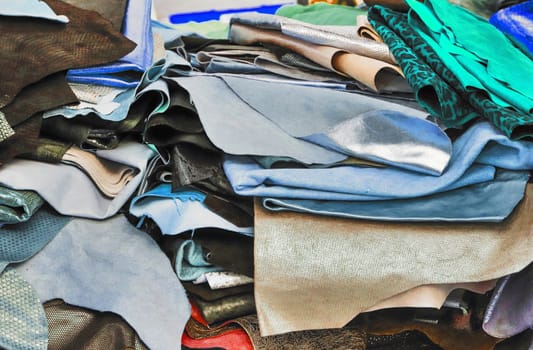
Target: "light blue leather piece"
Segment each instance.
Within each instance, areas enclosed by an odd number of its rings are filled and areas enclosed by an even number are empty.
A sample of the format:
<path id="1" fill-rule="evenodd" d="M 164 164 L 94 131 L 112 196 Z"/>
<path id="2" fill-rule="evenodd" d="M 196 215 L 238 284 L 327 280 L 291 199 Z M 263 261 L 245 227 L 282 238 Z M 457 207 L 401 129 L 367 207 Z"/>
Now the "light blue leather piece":
<path id="1" fill-rule="evenodd" d="M 60 231 L 56 237 L 40 252 L 31 259 L 16 266 L 16 270 L 31 284 L 42 302 L 59 298 L 70 304 L 99 311 L 110 311 L 122 316 L 135 330 L 141 339 L 152 350 L 180 350 L 181 338 L 186 323 L 190 316 L 190 306 L 184 290 L 177 278 L 168 259 L 156 243 L 145 233 L 134 228 L 122 215 L 103 221 L 80 219 L 74 219 Z"/>
<path id="2" fill-rule="evenodd" d="M 237 194 L 248 196 L 326 200 L 379 200 L 418 197 L 451 190 L 465 186 L 492 180 L 495 175 L 495 167 L 507 168 L 511 170 L 533 170 L 533 142 L 521 141 L 512 141 L 503 135 L 487 122 L 482 122 L 473 126 L 454 142 L 452 157 L 448 166 L 441 176 L 436 177 L 393 168 L 366 168 L 351 166 L 342 166 L 326 169 L 265 169 L 248 157 L 227 156 L 224 165 L 225 172 L 233 188 Z M 514 154 L 513 161 L 505 160 L 505 154 Z M 487 145 L 489 146 L 486 155 L 484 151 Z"/>
<path id="3" fill-rule="evenodd" d="M 64 15 L 57 15 L 43 0 L 19 0 L 15 1 L 9 0 L 0 0 L 0 16 L 7 16 L 30 17 L 55 21 L 62 24 L 68 23 L 69 21 L 68 17 Z"/>
<path id="4" fill-rule="evenodd" d="M 336 127 L 367 112 L 387 109 L 404 114 L 408 117 L 424 117 L 425 113 L 414 109 L 361 95 L 327 89 L 283 83 L 279 81 L 264 81 L 233 76 L 202 76 L 171 78 L 188 91 L 195 106 L 205 131 L 212 142 L 226 153 L 235 155 L 286 156 L 307 164 L 329 164 L 338 162 L 347 158 L 348 154 L 339 152 L 339 146 L 334 150 L 309 142 L 313 135 L 333 133 Z M 447 164 L 445 156 L 443 161 L 440 157 L 440 169 Z M 327 105 L 316 101 L 328 101 Z M 394 164 L 406 164 L 395 160 Z M 446 140 L 442 144 L 449 142 L 445 136 L 441 134 Z M 438 131 L 432 133 L 435 137 Z"/>
<path id="5" fill-rule="evenodd" d="M 170 184 L 161 184 L 153 189 L 143 194 L 133 198 L 130 205 L 130 213 L 135 216 L 140 218 L 147 217 L 151 218 L 158 226 L 163 234 L 173 235 L 200 228 L 213 227 L 240 233 L 247 235 L 253 235 L 253 227 L 239 227 L 228 221 L 210 210 L 203 202 L 206 196 L 201 192 L 191 189 L 184 188 L 180 191 L 172 192 Z"/>
<path id="6" fill-rule="evenodd" d="M 321 215 L 385 221 L 417 221 L 480 222 L 500 222 L 510 215 L 515 207 L 524 196 L 525 188 L 529 178 L 529 171 L 506 171 L 502 170 L 497 172 L 494 180 L 422 197 L 404 199 L 377 201 L 326 201 L 274 198 L 262 198 L 263 207 L 272 211 L 293 211 Z"/>
<path id="7" fill-rule="evenodd" d="M 206 261 L 203 254 L 202 247 L 194 242 L 193 240 L 185 240 L 179 247 L 176 253 L 175 268 L 178 278 L 182 281 L 193 281 L 200 277 L 207 272 L 212 272 L 223 271 L 221 267 L 214 266 Z"/>
<path id="8" fill-rule="evenodd" d="M 0 346 L 2 349 L 17 350 L 47 350 L 48 346 L 48 324 L 44 309 L 32 287 L 25 281 L 15 269 L 9 268 L 0 274 Z"/>

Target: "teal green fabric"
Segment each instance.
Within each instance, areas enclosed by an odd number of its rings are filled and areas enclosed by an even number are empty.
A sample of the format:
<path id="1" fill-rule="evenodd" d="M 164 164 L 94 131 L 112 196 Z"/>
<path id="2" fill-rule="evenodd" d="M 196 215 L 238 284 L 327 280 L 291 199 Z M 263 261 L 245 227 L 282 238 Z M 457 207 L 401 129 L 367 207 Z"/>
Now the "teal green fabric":
<path id="1" fill-rule="evenodd" d="M 353 7 L 338 5 L 334 5 L 322 2 L 310 5 L 289 5 L 283 6 L 276 11 L 276 15 L 295 19 L 304 22 L 319 25 L 350 25 L 355 26 L 356 22 L 356 17 L 359 15 L 366 15 L 367 11 Z"/>
<path id="2" fill-rule="evenodd" d="M 389 46 L 404 72 L 408 81 L 413 88 L 418 101 L 429 113 L 441 120 L 443 124 L 449 127 L 460 127 L 475 118 L 481 116 L 490 121 L 509 137 L 516 139 L 533 137 L 532 122 L 531 117 L 524 113 L 500 106 L 490 99 L 486 93 L 481 90 L 465 88 L 454 73 L 424 39 L 409 25 L 407 15 L 379 6 L 373 6 L 368 13 L 368 19 Z"/>
<path id="3" fill-rule="evenodd" d="M 0 187 L 0 224 L 13 224 L 26 221 L 40 208 L 44 201 L 36 192 L 32 191 L 15 190 L 1 186 Z"/>
<path id="4" fill-rule="evenodd" d="M 481 17 L 474 14 L 463 8 L 451 4 L 446 1 L 427 0 L 423 3 L 413 0 L 406 0 L 411 7 L 409 14 L 409 23 L 432 47 L 446 64 L 456 75 L 465 87 L 469 87 L 486 90 L 494 101 L 500 105 L 513 107 L 525 113 L 531 113 L 533 109 L 533 85 L 530 80 L 523 77 L 533 77 L 533 61 L 516 47 L 512 43 L 504 34 Z"/>
<path id="5" fill-rule="evenodd" d="M 176 29 L 185 33 L 189 32 L 198 34 L 207 38 L 214 39 L 226 39 L 228 34 L 229 24 L 218 21 L 212 20 L 214 21 L 197 22 L 191 21 L 187 23 L 181 24 L 173 24 L 172 27 Z"/>
<path id="6" fill-rule="evenodd" d="M 43 307 L 35 291 L 19 274 L 16 270 L 10 268 L 5 270 L 0 276 L 0 346 L 2 349 L 17 350 L 46 350 L 48 346 L 48 324 Z"/>

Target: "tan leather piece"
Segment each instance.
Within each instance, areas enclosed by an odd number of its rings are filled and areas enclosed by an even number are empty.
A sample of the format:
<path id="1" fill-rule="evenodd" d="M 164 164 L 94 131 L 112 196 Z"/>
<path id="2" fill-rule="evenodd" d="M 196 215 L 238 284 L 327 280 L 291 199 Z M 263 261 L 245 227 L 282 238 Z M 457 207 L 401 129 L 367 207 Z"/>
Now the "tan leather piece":
<path id="1" fill-rule="evenodd" d="M 307 43 L 272 30 L 263 30 L 235 23 L 230 27 L 230 40 L 236 43 L 244 45 L 249 45 L 259 43 L 266 43 L 281 46 L 291 50 L 310 60 L 339 74 L 350 77 L 364 84 L 375 91 L 379 91 L 379 88 L 393 77 L 402 76 L 400 68 L 382 61 L 351 53 L 332 47 Z"/>
<path id="2" fill-rule="evenodd" d="M 356 18 L 356 30 L 359 37 L 367 39 L 376 41 L 382 43 L 384 42 L 380 35 L 377 32 L 372 26 L 369 22 L 367 16 L 365 15 L 358 15 Z"/>
<path id="3" fill-rule="evenodd" d="M 76 147 L 70 147 L 63 157 L 62 162 L 66 164 L 72 165 L 77 167 L 84 171 L 103 194 L 111 198 L 116 197 L 119 193 L 136 174 L 136 170 L 130 167 L 108 160 L 97 157 L 94 153 L 82 150 Z"/>
<path id="4" fill-rule="evenodd" d="M 254 245 L 256 306 L 263 336 L 299 330 L 342 327 L 358 314 L 385 299 L 421 285 L 484 281 L 498 278 L 519 271 L 532 261 L 533 251 L 533 184 L 527 186 L 526 196 L 509 218 L 500 223 L 389 223 L 314 216 L 297 213 L 267 212 L 257 201 L 255 207 Z"/>

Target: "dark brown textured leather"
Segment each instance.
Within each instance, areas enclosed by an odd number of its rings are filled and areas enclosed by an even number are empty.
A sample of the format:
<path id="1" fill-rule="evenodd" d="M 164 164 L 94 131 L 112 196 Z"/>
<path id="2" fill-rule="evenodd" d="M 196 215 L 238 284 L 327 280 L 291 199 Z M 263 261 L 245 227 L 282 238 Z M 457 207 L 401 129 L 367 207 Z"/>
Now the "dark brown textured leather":
<path id="1" fill-rule="evenodd" d="M 0 165 L 5 164 L 17 156 L 35 151 L 39 144 L 39 135 L 42 119 L 42 114 L 37 114 L 20 124 L 14 128 L 15 134 L 6 140 L 0 143 Z"/>
<path id="2" fill-rule="evenodd" d="M 254 346 L 254 350 L 321 350 L 325 349 L 346 350 L 366 350 L 366 333 L 363 329 L 354 328 L 350 329 L 346 328 L 337 329 L 315 330 L 292 332 L 284 334 L 264 337 L 260 336 L 259 325 L 257 315 L 250 315 L 238 318 L 233 321 L 243 327 L 250 338 Z"/>
<path id="3" fill-rule="evenodd" d="M 47 4 L 59 15 L 66 15 L 71 22 L 65 24 L 36 19 L 28 22 L 28 18 L 4 16 L 0 19 L 0 48 L 3 52 L 0 56 L 0 82 L 0 108 L 4 106 L 13 100 L 23 87 L 36 82 L 53 73 L 73 68 L 81 68 L 111 62 L 124 56 L 134 48 L 135 44 L 113 28 L 110 22 L 95 12 L 83 10 L 58 0 L 47 0 Z"/>
<path id="4" fill-rule="evenodd" d="M 48 322 L 49 330 L 49 335 L 48 350 L 100 350 L 104 349 L 109 350 L 148 350 L 133 329 L 119 316 L 110 312 L 99 312 L 74 306 L 67 304 L 60 300 L 52 300 L 44 304 L 44 308 Z"/>
<path id="5" fill-rule="evenodd" d="M 77 98 L 68 85 L 65 76 L 65 72 L 58 72 L 44 78 L 33 84 L 27 86 L 20 91 L 14 100 L 3 108 L 2 111 L 5 115 L 8 122 L 11 126 L 16 126 L 29 118 L 36 113 L 52 109 L 67 104 L 78 102 Z"/>

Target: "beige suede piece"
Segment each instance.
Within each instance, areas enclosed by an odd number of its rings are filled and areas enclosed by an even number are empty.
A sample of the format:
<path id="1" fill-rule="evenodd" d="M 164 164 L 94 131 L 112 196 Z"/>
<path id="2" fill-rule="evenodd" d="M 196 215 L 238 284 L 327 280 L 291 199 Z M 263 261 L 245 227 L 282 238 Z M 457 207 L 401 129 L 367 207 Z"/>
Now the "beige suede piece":
<path id="1" fill-rule="evenodd" d="M 318 329 L 342 327 L 358 314 L 381 301 L 418 286 L 432 284 L 464 283 L 491 280 L 519 271 L 533 260 L 533 185 L 528 185 L 526 196 L 508 219 L 500 223 L 390 223 L 315 216 L 298 213 L 267 212 L 256 200 L 255 211 L 255 297 L 262 336 L 309 329 Z"/>

